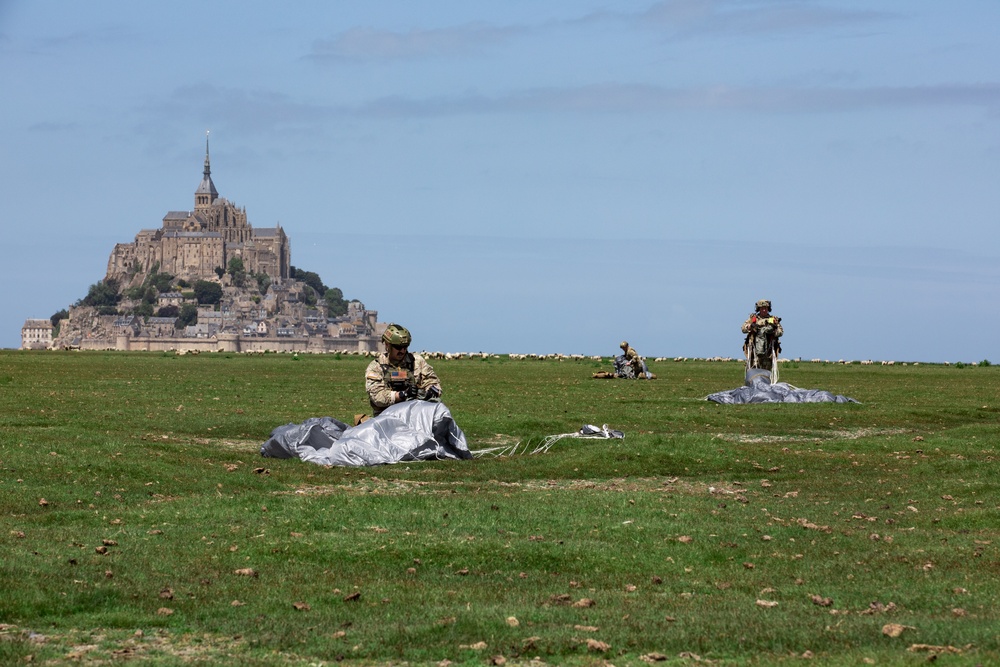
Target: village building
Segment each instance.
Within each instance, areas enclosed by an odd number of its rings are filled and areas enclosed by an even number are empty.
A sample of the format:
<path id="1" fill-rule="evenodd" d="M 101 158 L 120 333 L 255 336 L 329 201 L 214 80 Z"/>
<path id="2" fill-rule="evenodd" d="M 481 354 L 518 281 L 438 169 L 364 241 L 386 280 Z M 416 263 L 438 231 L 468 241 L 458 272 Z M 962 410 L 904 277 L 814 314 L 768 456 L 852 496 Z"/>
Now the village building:
<path id="1" fill-rule="evenodd" d="M 53 327 L 52 322 L 48 319 L 27 319 L 22 327 L 21 333 L 22 337 L 21 349 L 51 349 L 53 341 Z"/>

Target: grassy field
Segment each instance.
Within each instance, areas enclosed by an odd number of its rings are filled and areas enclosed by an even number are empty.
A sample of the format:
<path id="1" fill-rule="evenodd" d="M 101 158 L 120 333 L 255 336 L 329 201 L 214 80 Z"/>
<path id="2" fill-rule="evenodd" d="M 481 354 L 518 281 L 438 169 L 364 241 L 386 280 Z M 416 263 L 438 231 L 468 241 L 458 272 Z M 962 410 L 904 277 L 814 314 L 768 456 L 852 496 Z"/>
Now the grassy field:
<path id="1" fill-rule="evenodd" d="M 706 394 L 742 385 L 741 363 L 653 363 L 656 381 L 592 380 L 592 372 L 611 369 L 610 361 L 454 360 L 433 362 L 444 384 L 444 398 L 473 450 L 541 439 L 591 423 L 624 431 L 625 440 L 562 439 L 547 454 L 353 469 L 325 468 L 293 460 L 261 459 L 258 447 L 277 426 L 325 414 L 346 421 L 368 410 L 362 380 L 366 360 L 358 357 L 0 352 L 0 664 L 91 664 L 136 661 L 146 664 L 351 665 L 643 665 L 647 664 L 1000 665 L 1000 503 L 997 468 L 1000 427 L 1000 369 L 990 366 L 869 366 L 802 363 L 783 366 L 783 381 L 851 396 L 861 404 L 721 406 L 704 401 Z"/>

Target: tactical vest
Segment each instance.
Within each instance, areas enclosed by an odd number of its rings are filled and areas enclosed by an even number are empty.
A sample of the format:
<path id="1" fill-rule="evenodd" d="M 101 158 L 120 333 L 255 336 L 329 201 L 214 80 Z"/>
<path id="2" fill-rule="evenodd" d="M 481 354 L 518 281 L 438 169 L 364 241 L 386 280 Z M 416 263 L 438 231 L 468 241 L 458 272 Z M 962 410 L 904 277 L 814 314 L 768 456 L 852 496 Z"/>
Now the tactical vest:
<path id="1" fill-rule="evenodd" d="M 381 364 L 385 384 L 394 391 L 401 391 L 405 392 L 408 388 L 416 389 L 415 362 L 413 355 L 408 353 L 401 362 L 399 366 L 393 366 L 389 364 Z"/>

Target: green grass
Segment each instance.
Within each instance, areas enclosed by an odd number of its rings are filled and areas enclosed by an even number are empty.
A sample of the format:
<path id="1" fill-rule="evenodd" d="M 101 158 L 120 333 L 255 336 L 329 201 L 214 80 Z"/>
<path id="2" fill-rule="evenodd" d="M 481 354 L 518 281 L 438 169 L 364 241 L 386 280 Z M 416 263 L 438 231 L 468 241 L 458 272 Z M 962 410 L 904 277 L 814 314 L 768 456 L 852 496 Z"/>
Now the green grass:
<path id="1" fill-rule="evenodd" d="M 1000 518 L 996 467 L 1000 437 L 1000 369 L 994 366 L 869 366 L 799 363 L 783 369 L 782 380 L 857 398 L 856 404 L 719 406 L 703 397 L 743 383 L 740 363 L 653 363 L 657 381 L 592 380 L 610 361 L 436 360 L 447 403 L 474 450 L 575 431 L 588 422 L 625 431 L 625 440 L 562 439 L 546 454 L 348 470 L 259 457 L 259 447 L 275 426 L 325 414 L 346 421 L 369 409 L 363 388 L 364 359 L 350 356 L 4 352 L 0 360 L 0 664 L 94 664 L 128 659 L 153 664 L 237 662 L 241 664 L 498 664 L 636 665 L 705 663 L 728 665 L 993 664 L 1000 662 Z M 889 623 L 905 627 L 897 638 L 882 632 Z"/>

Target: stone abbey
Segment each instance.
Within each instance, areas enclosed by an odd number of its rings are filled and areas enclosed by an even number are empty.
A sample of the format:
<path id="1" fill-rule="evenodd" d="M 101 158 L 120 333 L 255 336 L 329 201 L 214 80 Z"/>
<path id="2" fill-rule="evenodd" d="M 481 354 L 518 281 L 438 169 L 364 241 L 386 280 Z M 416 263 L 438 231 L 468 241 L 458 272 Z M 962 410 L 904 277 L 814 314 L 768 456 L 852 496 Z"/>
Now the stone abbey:
<path id="1" fill-rule="evenodd" d="M 246 210 L 220 196 L 212 179 L 207 137 L 203 175 L 195 194 L 193 211 L 168 211 L 158 229 L 141 229 L 133 242 L 114 245 L 101 286 L 117 292 L 112 304 L 84 299 L 68 309 L 68 315 L 54 326 L 49 320 L 29 319 L 22 328 L 22 349 L 64 349 L 261 352 L 270 351 L 369 353 L 376 350 L 385 324 L 377 321 L 377 311 L 367 310 L 359 300 L 345 301 L 335 289 L 337 307 L 332 306 L 316 273 L 305 277 L 291 266 L 290 240 L 281 226 L 255 227 L 249 223 Z M 206 286 L 213 288 L 214 298 L 203 298 Z"/>
<path id="2" fill-rule="evenodd" d="M 246 210 L 235 205 L 219 195 L 212 180 L 208 142 L 206 137 L 206 151 L 202 181 L 196 190 L 193 211 L 170 211 L 164 216 L 161 228 L 141 230 L 133 243 L 116 245 L 109 259 L 106 278 L 115 280 L 126 287 L 155 269 L 189 282 L 216 278 L 216 268 L 226 268 L 233 257 L 241 258 L 246 272 L 266 274 L 276 281 L 288 280 L 290 267 L 290 246 L 288 238 L 280 225 L 273 228 L 254 228 L 248 223 Z"/>

